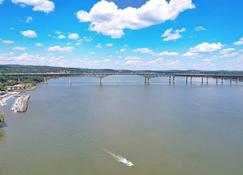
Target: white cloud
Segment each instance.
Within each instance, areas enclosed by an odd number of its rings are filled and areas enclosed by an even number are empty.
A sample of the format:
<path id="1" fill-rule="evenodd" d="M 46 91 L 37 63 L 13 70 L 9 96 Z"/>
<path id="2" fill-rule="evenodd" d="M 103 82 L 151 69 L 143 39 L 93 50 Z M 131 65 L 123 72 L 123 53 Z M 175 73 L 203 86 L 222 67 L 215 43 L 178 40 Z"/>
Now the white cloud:
<path id="1" fill-rule="evenodd" d="M 78 40 L 79 39 L 79 35 L 76 33 L 70 33 L 68 36 L 68 38 L 74 40 Z"/>
<path id="2" fill-rule="evenodd" d="M 102 47 L 101 43 L 99 43 L 94 47 L 98 48 L 102 48 Z"/>
<path id="3" fill-rule="evenodd" d="M 94 51 L 90 51 L 89 54 L 94 55 L 97 53 Z"/>
<path id="4" fill-rule="evenodd" d="M 174 41 L 179 39 L 182 38 L 181 34 L 179 34 L 186 31 L 186 30 L 185 28 L 177 29 L 173 31 L 173 28 L 169 28 L 171 29 L 168 29 L 160 36 L 163 37 L 164 42 L 165 41 Z"/>
<path id="5" fill-rule="evenodd" d="M 4 0 L 0 0 L 0 5 L 1 5 Z"/>
<path id="6" fill-rule="evenodd" d="M 239 41 L 234 42 L 234 45 L 239 45 L 237 46 L 242 45 L 243 45 L 243 37 L 238 40 Z"/>
<path id="7" fill-rule="evenodd" d="M 141 58 L 137 56 L 128 56 L 124 59 L 127 60 L 140 60 Z"/>
<path id="8" fill-rule="evenodd" d="M 24 51 L 28 48 L 25 47 L 17 46 L 12 49 L 13 50 L 20 51 Z"/>
<path id="9" fill-rule="evenodd" d="M 128 65 L 135 65 L 143 63 L 142 62 L 141 58 L 136 56 L 127 56 L 125 59 L 125 64 Z"/>
<path id="10" fill-rule="evenodd" d="M 166 51 L 158 53 L 155 55 L 160 56 L 176 56 L 180 55 L 176 52 L 171 52 Z"/>
<path id="11" fill-rule="evenodd" d="M 113 46 L 113 44 L 111 43 L 107 43 L 106 46 L 109 47 Z"/>
<path id="12" fill-rule="evenodd" d="M 26 18 L 25 22 L 29 23 L 33 20 L 32 17 L 30 17 L 30 16 Z"/>
<path id="13" fill-rule="evenodd" d="M 207 29 L 205 27 L 201 26 L 196 26 L 195 29 L 197 31 L 206 31 Z"/>
<path id="14" fill-rule="evenodd" d="M 204 42 L 192 48 L 190 48 L 190 51 L 193 52 L 213 52 L 218 50 L 222 48 L 223 46 L 220 42 L 216 43 L 212 43 Z"/>
<path id="15" fill-rule="evenodd" d="M 233 57 L 238 55 L 238 52 L 235 52 L 235 48 L 226 48 L 228 49 L 224 49 L 219 52 L 221 58 L 222 57 Z"/>
<path id="16" fill-rule="evenodd" d="M 53 47 L 49 47 L 48 50 L 48 51 L 53 52 L 70 52 L 75 48 L 73 47 L 67 47 L 55 46 L 51 46 Z"/>
<path id="17" fill-rule="evenodd" d="M 89 42 L 91 42 L 93 39 L 90 37 L 84 36 L 82 39 L 82 41 Z"/>
<path id="18" fill-rule="evenodd" d="M 77 17 L 80 22 L 90 22 L 90 30 L 110 36 L 113 38 L 121 38 L 124 34 L 124 29 L 132 29 L 132 30 L 145 28 L 153 25 L 160 24 L 168 20 L 173 20 L 182 12 L 188 9 L 192 9 L 195 7 L 191 0 L 170 0 L 169 2 L 166 0 L 148 0 L 145 4 L 138 8 L 128 7 L 124 9 L 119 9 L 117 5 L 113 2 L 109 2 L 105 0 L 101 0 L 93 6 L 89 12 L 83 10 L 77 11 Z"/>
<path id="19" fill-rule="evenodd" d="M 190 48 L 188 52 L 187 52 L 182 56 L 198 56 L 200 52 L 201 53 L 213 52 L 219 50 L 224 46 L 219 42 L 217 43 L 212 43 L 204 42 L 194 47 Z"/>
<path id="20" fill-rule="evenodd" d="M 11 40 L 2 40 L 2 43 L 5 44 L 13 44 L 15 42 Z"/>
<path id="21" fill-rule="evenodd" d="M 60 35 L 59 34 L 57 38 L 60 39 L 65 39 L 67 37 L 65 35 L 61 34 Z"/>
<path id="22" fill-rule="evenodd" d="M 41 43 L 36 43 L 35 45 L 39 47 L 43 46 L 43 44 Z"/>
<path id="23" fill-rule="evenodd" d="M 48 13 L 54 10 L 55 6 L 53 2 L 49 0 L 13 0 L 11 1 L 15 4 L 25 5 L 24 6 L 26 5 L 33 6 L 33 10 L 36 11 L 41 11 L 47 13 Z"/>
<path id="24" fill-rule="evenodd" d="M 127 49 L 124 48 L 120 49 L 120 52 L 125 52 L 126 50 Z"/>
<path id="25" fill-rule="evenodd" d="M 25 37 L 30 38 L 36 38 L 37 37 L 37 33 L 35 31 L 31 30 L 27 30 L 19 32 Z"/>
<path id="26" fill-rule="evenodd" d="M 183 56 L 192 57 L 198 56 L 199 54 L 195 52 L 191 52 L 189 51 L 185 53 L 184 52 Z"/>
<path id="27" fill-rule="evenodd" d="M 153 53 L 153 51 L 151 49 L 147 48 L 136 48 L 138 49 L 134 49 L 133 52 L 136 52 L 146 54 Z"/>
<path id="28" fill-rule="evenodd" d="M 201 60 L 204 62 L 209 62 L 207 63 L 212 62 L 212 59 L 208 58 L 207 58 Z"/>

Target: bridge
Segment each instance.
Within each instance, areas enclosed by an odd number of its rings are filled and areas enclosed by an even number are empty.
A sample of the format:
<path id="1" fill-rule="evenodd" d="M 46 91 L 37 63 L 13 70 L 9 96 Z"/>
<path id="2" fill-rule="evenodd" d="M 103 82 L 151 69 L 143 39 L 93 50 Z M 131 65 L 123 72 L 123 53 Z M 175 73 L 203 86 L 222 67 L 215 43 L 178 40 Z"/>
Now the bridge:
<path id="1" fill-rule="evenodd" d="M 211 78 L 215 79 L 217 85 L 218 83 L 224 84 L 224 80 L 229 80 L 231 85 L 234 81 L 237 85 L 242 78 L 243 80 L 243 74 L 229 74 L 207 73 L 194 73 L 162 72 L 145 72 L 139 71 L 121 72 L 117 71 L 119 72 L 97 72 L 89 73 L 85 72 L 79 73 L 59 72 L 43 73 L 7 73 L 3 75 L 8 76 L 12 76 L 17 77 L 19 81 L 20 79 L 26 77 L 43 77 L 44 83 L 48 83 L 48 79 L 50 78 L 61 77 L 69 77 L 69 84 L 72 84 L 72 77 L 78 76 L 85 77 L 95 77 L 99 79 L 100 84 L 102 84 L 104 78 L 109 76 L 116 75 L 138 76 L 140 76 L 144 78 L 144 82 L 145 84 L 149 84 L 149 83 L 152 78 L 161 77 L 167 77 L 168 79 L 169 84 L 175 84 L 176 82 L 176 78 L 179 77 L 184 77 L 185 79 L 186 84 L 191 83 L 192 85 L 193 79 L 194 78 L 200 78 L 201 80 L 201 84 L 205 84 L 204 83 L 208 84 L 209 82 L 209 78 Z"/>

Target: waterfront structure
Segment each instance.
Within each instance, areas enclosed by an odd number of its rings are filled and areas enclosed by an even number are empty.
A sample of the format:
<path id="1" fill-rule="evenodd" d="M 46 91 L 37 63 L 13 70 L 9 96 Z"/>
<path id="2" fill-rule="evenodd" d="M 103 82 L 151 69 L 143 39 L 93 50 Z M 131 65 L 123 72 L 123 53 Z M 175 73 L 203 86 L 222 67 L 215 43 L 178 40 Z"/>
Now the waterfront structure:
<path id="1" fill-rule="evenodd" d="M 7 87 L 7 90 L 11 91 L 18 90 L 23 90 L 29 88 L 33 86 L 32 83 L 27 83 L 25 84 L 18 84 L 11 86 Z"/>

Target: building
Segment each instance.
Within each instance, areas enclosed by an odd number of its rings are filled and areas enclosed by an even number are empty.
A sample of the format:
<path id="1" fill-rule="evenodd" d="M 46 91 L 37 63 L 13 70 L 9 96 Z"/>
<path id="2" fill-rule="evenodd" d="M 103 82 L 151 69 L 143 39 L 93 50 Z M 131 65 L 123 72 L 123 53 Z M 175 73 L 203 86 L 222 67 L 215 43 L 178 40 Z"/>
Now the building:
<path id="1" fill-rule="evenodd" d="M 11 86 L 10 86 L 6 89 L 10 91 L 17 90 L 23 90 L 27 88 L 29 88 L 33 86 L 32 83 L 28 83 L 24 84 L 19 84 Z"/>

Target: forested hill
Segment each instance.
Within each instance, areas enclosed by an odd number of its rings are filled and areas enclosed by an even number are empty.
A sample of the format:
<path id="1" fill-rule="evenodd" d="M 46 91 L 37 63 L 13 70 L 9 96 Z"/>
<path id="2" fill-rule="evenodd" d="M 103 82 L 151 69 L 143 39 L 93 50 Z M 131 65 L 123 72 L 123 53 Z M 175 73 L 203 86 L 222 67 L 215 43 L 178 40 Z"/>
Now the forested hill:
<path id="1" fill-rule="evenodd" d="M 74 73 L 101 72 L 111 73 L 112 72 L 131 72 L 131 70 L 123 70 L 103 69 L 96 69 L 76 68 L 71 68 L 59 67 L 43 66 L 23 65 L 0 65 L 0 74 L 9 73 L 42 73 L 61 72 Z M 212 73 L 215 74 L 243 74 L 243 71 L 226 71 L 222 70 L 214 71 L 210 71 L 190 70 L 171 70 L 163 71 L 157 70 L 159 71 L 144 70 L 136 71 L 137 72 L 155 72 L 160 73 L 164 72 L 179 73 L 186 73 L 201 74 L 199 73 L 208 74 Z"/>
<path id="2" fill-rule="evenodd" d="M 56 67 L 46 66 L 41 66 L 23 65 L 0 65 L 0 74 L 9 73 L 35 73 L 60 72 L 81 73 L 79 72 L 112 72 L 115 70 L 109 69 L 91 69 L 73 68 Z"/>

